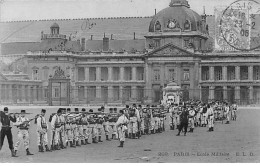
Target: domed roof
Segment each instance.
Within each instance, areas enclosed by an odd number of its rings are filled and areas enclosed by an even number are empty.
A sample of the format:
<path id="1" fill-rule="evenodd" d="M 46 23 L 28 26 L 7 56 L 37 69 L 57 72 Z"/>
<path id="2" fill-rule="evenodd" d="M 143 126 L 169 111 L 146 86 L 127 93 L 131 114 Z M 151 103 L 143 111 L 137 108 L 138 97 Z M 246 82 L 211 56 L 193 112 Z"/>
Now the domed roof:
<path id="1" fill-rule="evenodd" d="M 192 31 L 194 31 L 201 30 L 200 25 L 201 27 L 201 16 L 194 11 L 190 9 L 190 7 L 187 1 L 185 0 L 171 0 L 170 7 L 168 7 L 162 10 L 155 15 L 150 23 L 149 30 L 149 32 L 154 32 L 158 30 L 164 31 L 166 30 L 170 30 L 176 28 L 180 28 L 183 30 L 188 29 Z"/>
<path id="2" fill-rule="evenodd" d="M 55 23 L 50 27 L 53 28 L 59 28 L 59 25 L 56 23 Z"/>

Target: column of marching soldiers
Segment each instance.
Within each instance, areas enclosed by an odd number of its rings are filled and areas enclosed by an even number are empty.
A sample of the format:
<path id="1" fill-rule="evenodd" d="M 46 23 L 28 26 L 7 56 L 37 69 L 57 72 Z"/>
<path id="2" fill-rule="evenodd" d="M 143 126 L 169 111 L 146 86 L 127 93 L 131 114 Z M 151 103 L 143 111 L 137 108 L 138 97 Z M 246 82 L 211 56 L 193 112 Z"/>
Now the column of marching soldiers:
<path id="1" fill-rule="evenodd" d="M 91 108 L 88 112 L 84 107 L 80 112 L 76 107 L 72 113 L 71 108 L 59 108 L 57 112 L 50 115 L 49 119 L 47 120 L 45 116 L 46 110 L 42 108 L 41 113 L 30 119 L 24 116 L 27 114 L 25 110 L 21 110 L 18 118 L 17 115 L 12 113 L 8 114 L 8 108 L 4 107 L 4 112 L 0 111 L 0 117 L 2 125 L 1 132 L 0 151 L 6 134 L 10 148 L 12 157 L 17 157 L 17 152 L 22 141 L 23 142 L 27 155 L 33 155 L 29 150 L 29 132 L 30 122 L 34 120 L 37 125 L 37 141 L 39 152 L 49 152 L 57 150 L 65 149 L 68 147 L 75 148 L 79 146 L 90 144 L 89 139 L 92 138 L 92 143 L 96 144 L 102 142 L 102 136 L 104 133 L 106 137 L 106 141 L 119 140 L 121 144 L 117 147 L 124 147 L 125 138 L 134 139 L 140 138 L 143 135 L 148 135 L 158 133 L 165 131 L 165 122 L 168 111 L 170 114 L 169 118 L 171 130 L 178 129 L 178 137 L 182 131 L 186 137 L 187 127 L 190 126 L 190 132 L 193 132 L 195 127 L 204 127 L 209 126 L 209 131 L 214 131 L 214 122 L 226 120 L 228 125 L 231 113 L 232 120 L 236 120 L 237 104 L 230 105 L 224 102 L 213 102 L 206 104 L 199 101 L 197 102 L 192 101 L 176 105 L 178 104 L 170 104 L 166 107 L 160 106 L 153 106 L 147 105 L 145 108 L 140 105 L 137 107 L 135 103 L 130 108 L 127 104 L 124 109 L 118 111 L 117 108 L 109 108 L 109 112 L 105 114 L 105 109 L 103 106 L 95 113 Z M 11 120 L 18 129 L 18 140 L 13 147 L 13 143 L 10 122 Z M 51 131 L 50 149 L 48 146 L 48 130 Z M 111 131 L 113 136 L 110 138 Z M 50 128 L 48 122 L 50 122 Z"/>

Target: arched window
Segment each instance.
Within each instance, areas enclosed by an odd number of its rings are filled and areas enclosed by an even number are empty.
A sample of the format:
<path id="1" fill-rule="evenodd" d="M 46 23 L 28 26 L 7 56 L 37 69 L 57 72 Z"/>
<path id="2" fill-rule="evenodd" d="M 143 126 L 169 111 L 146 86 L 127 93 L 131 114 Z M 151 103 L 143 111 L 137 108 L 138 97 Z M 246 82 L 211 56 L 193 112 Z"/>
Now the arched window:
<path id="1" fill-rule="evenodd" d="M 186 20 L 184 24 L 184 30 L 191 30 L 191 24 L 189 20 Z"/>
<path id="2" fill-rule="evenodd" d="M 32 79 L 35 80 L 39 80 L 39 68 L 34 66 L 32 69 Z"/>
<path id="3" fill-rule="evenodd" d="M 161 29 L 161 25 L 159 21 L 157 21 L 155 25 L 155 31 L 160 31 Z"/>

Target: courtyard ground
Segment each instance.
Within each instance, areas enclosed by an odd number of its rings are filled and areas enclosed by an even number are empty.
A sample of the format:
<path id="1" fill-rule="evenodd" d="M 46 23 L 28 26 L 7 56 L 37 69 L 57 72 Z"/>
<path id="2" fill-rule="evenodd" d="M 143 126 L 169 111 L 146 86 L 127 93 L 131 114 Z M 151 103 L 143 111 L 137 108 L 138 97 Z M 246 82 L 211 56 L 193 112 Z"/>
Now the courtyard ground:
<path id="1" fill-rule="evenodd" d="M 119 141 L 115 140 L 109 141 L 105 141 L 103 136 L 103 143 L 85 145 L 75 148 L 70 148 L 48 153 L 46 152 L 42 153 L 38 152 L 38 148 L 36 142 L 36 125 L 32 123 L 30 130 L 30 151 L 35 154 L 32 156 L 27 156 L 23 147 L 21 146 L 17 154 L 20 157 L 14 158 L 10 158 L 10 151 L 8 148 L 8 143 L 6 138 L 3 148 L 0 152 L 0 162 L 5 163 L 62 163 L 82 163 L 86 162 L 99 163 L 156 163 L 191 163 L 189 162 L 202 163 L 209 162 L 213 163 L 256 162 L 260 162 L 260 108 L 254 107 L 245 107 L 243 108 L 239 108 L 237 121 L 231 121 L 231 124 L 223 124 L 220 122 L 216 122 L 215 125 L 214 132 L 207 132 L 208 128 L 204 127 L 199 127 L 195 128 L 194 133 L 188 133 L 187 136 L 183 136 L 183 133 L 180 137 L 176 137 L 177 131 L 170 131 L 167 118 L 166 130 L 164 133 L 148 135 L 143 136 L 139 139 L 127 139 L 124 148 L 118 148 Z M 26 109 L 28 112 L 35 113 L 32 115 L 28 115 L 29 118 L 40 112 L 40 107 L 24 107 L 10 107 L 10 112 L 18 112 L 22 109 Z M 48 113 L 46 117 L 49 118 L 49 114 L 56 111 L 58 107 L 46 107 Z M 17 139 L 17 130 L 14 126 L 12 130 L 15 143 Z"/>

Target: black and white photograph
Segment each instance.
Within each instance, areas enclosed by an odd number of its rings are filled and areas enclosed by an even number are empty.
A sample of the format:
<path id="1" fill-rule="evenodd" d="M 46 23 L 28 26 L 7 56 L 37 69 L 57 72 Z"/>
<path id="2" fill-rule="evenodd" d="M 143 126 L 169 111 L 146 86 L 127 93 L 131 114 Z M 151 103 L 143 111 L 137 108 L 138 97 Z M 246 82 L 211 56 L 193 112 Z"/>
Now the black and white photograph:
<path id="1" fill-rule="evenodd" d="M 215 163 L 260 163 L 260 0 L 0 0 L 0 164 L 19 163 L 79 163 Z"/>

